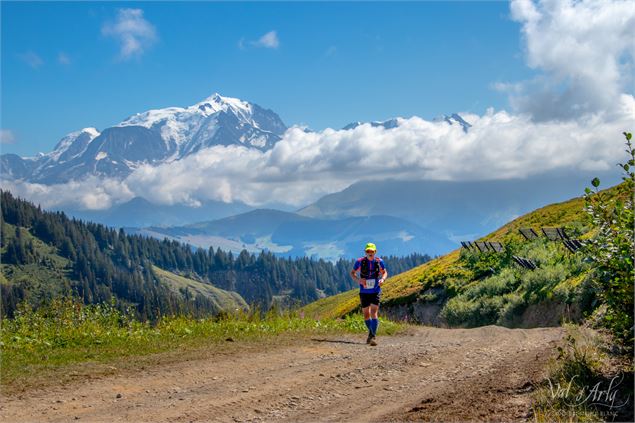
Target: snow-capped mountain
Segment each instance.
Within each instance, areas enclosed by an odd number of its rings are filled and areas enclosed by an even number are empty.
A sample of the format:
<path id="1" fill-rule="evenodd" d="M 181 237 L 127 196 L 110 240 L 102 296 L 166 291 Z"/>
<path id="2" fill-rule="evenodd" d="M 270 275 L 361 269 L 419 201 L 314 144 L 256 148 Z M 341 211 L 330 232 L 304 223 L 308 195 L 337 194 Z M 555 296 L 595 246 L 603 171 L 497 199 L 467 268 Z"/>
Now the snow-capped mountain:
<path id="1" fill-rule="evenodd" d="M 215 145 L 241 144 L 250 147 L 266 150 L 272 147 L 287 128 L 277 115 L 270 110 L 266 110 L 257 105 L 234 98 L 225 97 L 215 94 L 192 106 L 185 108 L 174 107 L 149 111 L 131 116 L 116 126 L 123 128 L 133 126 L 139 126 L 158 132 L 166 144 L 166 148 L 173 153 L 173 158 L 179 158 L 203 148 Z"/>
<path id="2" fill-rule="evenodd" d="M 400 123 L 400 118 L 394 118 L 383 121 L 361 122 L 354 122 L 347 125 L 342 128 L 344 130 L 349 130 L 354 129 L 361 125 L 365 124 L 369 124 L 373 127 L 382 127 L 385 129 L 392 129 L 398 127 Z M 455 113 L 448 116 L 446 115 L 433 119 L 436 122 L 440 121 L 444 121 L 451 125 L 459 125 L 462 127 L 463 131 L 467 133 L 469 129 L 472 125 L 466 121 L 459 115 L 459 114 Z"/>
<path id="3" fill-rule="evenodd" d="M 69 134 L 60 140 L 52 152 L 32 157 L 22 158 L 12 153 L 0 156 L 3 178 L 18 179 L 47 184 L 60 183 L 92 175 L 119 178 L 124 178 L 143 163 L 156 164 L 177 160 L 202 149 L 216 145 L 237 145 L 264 150 L 270 149 L 280 138 L 287 128 L 277 114 L 258 105 L 237 99 L 214 94 L 206 99 L 189 107 L 172 107 L 147 111 L 133 115 L 117 125 L 106 129 L 101 132 L 94 128 L 86 128 Z"/>
<path id="4" fill-rule="evenodd" d="M 368 123 L 373 127 L 382 127 L 385 129 L 390 129 L 395 128 L 399 125 L 399 121 L 396 117 L 395 118 L 384 121 L 360 122 L 361 121 L 354 122 L 347 125 L 342 128 L 344 130 L 349 130 L 354 129 L 361 125 Z"/>
<path id="5" fill-rule="evenodd" d="M 460 125 L 465 133 L 467 133 L 469 129 L 472 125 L 463 119 L 459 114 L 455 113 L 449 116 L 443 116 L 442 120 L 443 120 L 451 125 L 455 125 L 456 124 Z"/>

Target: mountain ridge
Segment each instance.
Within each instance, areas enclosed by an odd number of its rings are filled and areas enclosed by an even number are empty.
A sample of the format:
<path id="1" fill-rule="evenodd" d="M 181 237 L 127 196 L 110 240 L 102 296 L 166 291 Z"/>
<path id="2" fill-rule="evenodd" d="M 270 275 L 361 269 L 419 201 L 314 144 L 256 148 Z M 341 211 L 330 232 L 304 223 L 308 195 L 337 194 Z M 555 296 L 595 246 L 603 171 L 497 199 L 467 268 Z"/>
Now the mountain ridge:
<path id="1" fill-rule="evenodd" d="M 91 127 L 69 133 L 60 140 L 52 151 L 31 157 L 23 157 L 13 154 L 0 155 L 0 164 L 3 174 L 11 178 L 46 184 L 62 183 L 89 176 L 124 178 L 143 164 L 155 165 L 181 159 L 202 149 L 217 145 L 237 145 L 260 150 L 268 150 L 279 140 L 287 128 L 276 113 L 249 102 L 216 93 L 204 100 L 188 107 L 171 107 L 150 110 L 130 116 L 118 124 L 100 131 Z"/>
<path id="2" fill-rule="evenodd" d="M 420 227 L 416 224 L 398 217 L 382 215 L 347 217 L 336 219 L 318 219 L 273 209 L 258 209 L 216 220 L 175 227 L 159 228 L 155 227 L 137 228 L 126 228 L 129 232 L 152 236 L 158 238 L 165 236 L 203 248 L 210 247 L 228 249 L 236 253 L 244 249 L 253 252 L 268 250 L 280 256 L 306 256 L 335 261 L 341 257 L 355 257 L 359 254 L 361 246 L 371 239 L 382 244 L 382 254 L 393 255 L 405 255 L 416 252 L 434 255 L 450 250 L 454 245 L 441 235 Z"/>

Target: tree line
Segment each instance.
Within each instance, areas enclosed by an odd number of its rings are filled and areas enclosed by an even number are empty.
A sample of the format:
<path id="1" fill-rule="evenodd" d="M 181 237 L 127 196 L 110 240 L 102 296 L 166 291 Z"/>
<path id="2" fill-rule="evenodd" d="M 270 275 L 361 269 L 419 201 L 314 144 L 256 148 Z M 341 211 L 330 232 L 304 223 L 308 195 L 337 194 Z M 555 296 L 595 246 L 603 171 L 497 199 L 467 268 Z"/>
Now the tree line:
<path id="1" fill-rule="evenodd" d="M 70 293 L 80 298 L 87 304 L 115 300 L 123 306 L 134 305 L 141 318 L 152 319 L 165 314 L 187 313 L 203 315 L 219 312 L 211 300 L 201 295 L 193 297 L 176 294 L 163 284 L 153 270 L 152 265 L 224 289 L 238 292 L 248 302 L 267 310 L 275 301 L 284 306 L 307 303 L 326 295 L 332 295 L 355 287 L 348 274 L 353 260 L 341 259 L 335 263 L 303 257 L 295 258 L 279 257 L 266 250 L 256 255 L 243 250 L 239 255 L 213 248 L 196 248 L 168 238 L 161 240 L 141 235 L 134 235 L 104 225 L 68 217 L 65 213 L 45 211 L 39 206 L 15 197 L 9 191 L 0 191 L 2 213 L 1 220 L 2 263 L 18 265 L 35 264 L 50 268 L 50 259 L 38 252 L 31 239 L 24 236 L 23 230 L 56 249 L 57 254 L 67 259 L 70 264 L 65 272 L 70 282 Z M 27 284 L 10 284 L 0 284 L 3 315 L 12 315 L 17 304 L 26 299 L 37 305 L 37 300 Z M 430 260 L 429 255 L 413 254 L 405 257 L 388 257 L 384 259 L 391 274 L 399 273 Z M 9 227 L 6 223 L 16 226 L 14 234 L 7 233 Z"/>

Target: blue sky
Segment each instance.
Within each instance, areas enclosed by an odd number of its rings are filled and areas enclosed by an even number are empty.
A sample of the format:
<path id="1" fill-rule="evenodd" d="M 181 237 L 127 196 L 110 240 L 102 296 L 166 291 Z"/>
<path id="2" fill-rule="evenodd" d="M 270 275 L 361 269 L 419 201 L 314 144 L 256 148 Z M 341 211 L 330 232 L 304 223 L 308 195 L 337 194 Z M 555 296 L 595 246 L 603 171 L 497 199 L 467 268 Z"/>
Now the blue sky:
<path id="1" fill-rule="evenodd" d="M 102 129 L 117 123 L 131 114 L 153 108 L 190 105 L 215 92 L 252 101 L 277 112 L 287 124 L 305 124 L 314 129 L 339 128 L 353 121 L 381 120 L 396 116 L 429 118 L 458 111 L 482 114 L 489 106 L 498 109 L 509 107 L 506 95 L 491 88 L 494 83 L 529 79 L 533 72 L 525 64 L 519 23 L 511 20 L 507 2 L 335 3 L 22 3 L 2 2 L 2 104 L 1 127 L 12 139 L 2 144 L 2 152 L 30 155 L 40 151 L 49 151 L 64 134 L 90 125 Z M 122 55 L 122 40 L 108 30 L 116 23 L 120 9 L 141 9 L 152 34 L 140 37 L 140 45 Z M 276 36 L 263 42 L 257 40 L 274 30 Z"/>

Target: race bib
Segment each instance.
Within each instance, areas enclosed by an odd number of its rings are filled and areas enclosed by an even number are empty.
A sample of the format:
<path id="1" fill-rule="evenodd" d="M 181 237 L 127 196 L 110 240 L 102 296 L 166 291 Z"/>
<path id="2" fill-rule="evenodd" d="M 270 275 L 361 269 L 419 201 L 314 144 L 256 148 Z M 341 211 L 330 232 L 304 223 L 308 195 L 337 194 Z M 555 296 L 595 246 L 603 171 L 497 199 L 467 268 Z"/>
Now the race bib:
<path id="1" fill-rule="evenodd" d="M 365 288 L 368 289 L 373 289 L 375 286 L 375 279 L 366 279 L 365 282 Z"/>

